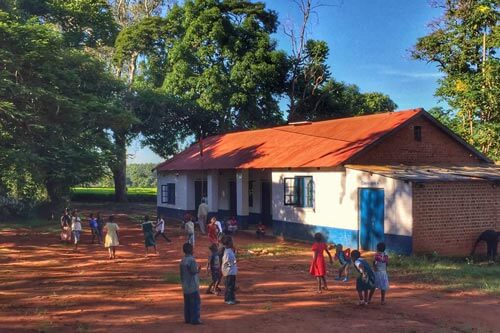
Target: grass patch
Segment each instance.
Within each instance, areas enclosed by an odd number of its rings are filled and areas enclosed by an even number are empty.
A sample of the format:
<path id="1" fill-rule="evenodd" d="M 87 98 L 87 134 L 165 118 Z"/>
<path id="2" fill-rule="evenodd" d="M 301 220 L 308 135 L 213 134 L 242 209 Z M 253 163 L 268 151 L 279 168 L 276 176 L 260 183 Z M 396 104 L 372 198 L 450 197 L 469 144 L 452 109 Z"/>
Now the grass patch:
<path id="1" fill-rule="evenodd" d="M 109 201 L 114 201 L 114 188 L 98 187 L 76 187 L 71 189 L 71 200 L 74 201 L 92 202 Z M 157 188 L 127 188 L 127 197 L 130 202 L 156 202 Z"/>
<path id="2" fill-rule="evenodd" d="M 238 249 L 238 258 L 249 258 L 263 256 L 281 256 L 292 255 L 303 251 L 302 247 L 295 246 L 287 244 L 273 243 L 254 243 L 243 246 Z"/>
<path id="3" fill-rule="evenodd" d="M 390 263 L 391 271 L 398 276 L 410 278 L 413 281 L 429 284 L 433 284 L 450 291 L 471 290 L 477 290 L 488 293 L 496 294 L 500 294 L 500 266 L 497 264 L 490 265 L 485 262 L 474 263 L 463 258 L 453 258 L 433 256 L 429 257 L 421 256 L 392 256 Z"/>
<path id="4" fill-rule="evenodd" d="M 163 282 L 167 283 L 168 284 L 174 284 L 181 285 L 181 282 L 179 273 L 170 272 L 166 272 L 163 276 Z M 200 286 L 207 286 L 211 283 L 210 279 L 206 277 L 202 277 L 200 272 L 199 276 L 200 278 Z"/>
<path id="5" fill-rule="evenodd" d="M 8 220 L 0 222 L 0 230 L 11 229 L 26 228 L 41 231 L 60 231 L 60 224 L 59 220 L 49 220 L 45 218 L 33 217 L 25 217 L 23 218 L 9 218 Z"/>

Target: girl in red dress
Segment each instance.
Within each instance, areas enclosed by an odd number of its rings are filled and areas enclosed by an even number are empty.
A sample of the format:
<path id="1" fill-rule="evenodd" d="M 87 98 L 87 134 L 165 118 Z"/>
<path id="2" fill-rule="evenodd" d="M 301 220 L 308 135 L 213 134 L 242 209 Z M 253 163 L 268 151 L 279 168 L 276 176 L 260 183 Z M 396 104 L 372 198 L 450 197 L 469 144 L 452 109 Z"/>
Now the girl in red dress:
<path id="1" fill-rule="evenodd" d="M 217 244 L 218 242 L 218 228 L 216 224 L 216 217 L 212 217 L 207 227 L 208 231 L 208 235 L 209 241 L 213 244 Z"/>
<path id="2" fill-rule="evenodd" d="M 316 277 L 318 284 L 318 293 L 322 293 L 322 289 L 328 290 L 327 285 L 325 277 L 326 273 L 326 268 L 325 259 L 323 253 L 325 250 L 329 258 L 329 262 L 333 264 L 332 256 L 328 249 L 323 236 L 321 233 L 317 233 L 313 236 L 315 241 L 312 247 L 313 255 L 313 260 L 311 264 L 310 270 L 310 274 Z"/>

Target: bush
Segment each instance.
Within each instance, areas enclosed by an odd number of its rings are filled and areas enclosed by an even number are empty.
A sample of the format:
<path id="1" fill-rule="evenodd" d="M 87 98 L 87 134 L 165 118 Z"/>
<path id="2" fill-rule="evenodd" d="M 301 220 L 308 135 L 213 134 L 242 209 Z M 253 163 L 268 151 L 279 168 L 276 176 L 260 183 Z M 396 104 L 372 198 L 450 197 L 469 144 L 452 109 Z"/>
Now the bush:
<path id="1" fill-rule="evenodd" d="M 86 188 L 78 187 L 71 190 L 71 200 L 78 202 L 91 202 L 114 201 L 114 188 Z M 156 188 L 128 188 L 127 193 L 127 197 L 130 202 L 156 202 Z"/>

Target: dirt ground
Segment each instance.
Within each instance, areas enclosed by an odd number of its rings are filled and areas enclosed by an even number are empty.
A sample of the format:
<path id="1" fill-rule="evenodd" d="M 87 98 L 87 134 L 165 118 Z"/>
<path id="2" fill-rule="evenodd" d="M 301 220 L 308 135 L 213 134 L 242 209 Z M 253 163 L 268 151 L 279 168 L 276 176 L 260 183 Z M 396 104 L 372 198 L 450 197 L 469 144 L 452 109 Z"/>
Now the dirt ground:
<path id="1" fill-rule="evenodd" d="M 0 332 L 142 332 L 146 333 L 165 332 L 274 332 L 500 332 L 500 297 L 474 293 L 443 293 L 430 286 L 419 286 L 393 277 L 386 306 L 380 305 L 377 292 L 373 304 L 363 307 L 357 305 L 353 278 L 347 283 L 334 282 L 330 274 L 329 290 L 321 294 L 315 294 L 315 281 L 308 274 L 311 253 L 307 244 L 292 244 L 305 250 L 291 256 L 275 256 L 245 257 L 239 260 L 238 291 L 237 297 L 241 303 L 235 306 L 224 305 L 222 296 L 205 295 L 202 287 L 202 326 L 190 326 L 183 323 L 183 303 L 180 285 L 165 283 L 165 272 L 177 272 L 184 237 L 178 226 L 168 226 L 167 231 L 174 243 L 167 245 L 162 238 L 158 240 L 159 255 L 144 256 L 142 232 L 130 215 L 115 215 L 120 228 L 121 243 L 114 261 L 107 260 L 107 253 L 102 246 L 89 244 L 89 233 L 84 233 L 80 253 L 73 252 L 71 246 L 59 243 L 57 233 L 31 232 L 27 229 L 0 230 Z M 197 238 L 195 255 L 204 266 L 208 255 L 208 240 L 201 236 Z M 257 242 L 253 235 L 241 233 L 235 236 L 235 247 Z M 274 243 L 274 239 L 268 238 L 265 242 Z"/>

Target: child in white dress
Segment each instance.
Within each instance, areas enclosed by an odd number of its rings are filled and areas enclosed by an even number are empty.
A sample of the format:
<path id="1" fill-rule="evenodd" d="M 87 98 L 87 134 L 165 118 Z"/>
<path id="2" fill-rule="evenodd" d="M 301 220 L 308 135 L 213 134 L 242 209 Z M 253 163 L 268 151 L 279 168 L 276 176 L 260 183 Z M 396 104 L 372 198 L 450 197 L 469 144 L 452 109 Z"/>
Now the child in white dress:
<path id="1" fill-rule="evenodd" d="M 381 305 L 385 304 L 385 300 L 386 292 L 389 288 L 389 283 L 387 271 L 388 257 L 385 253 L 386 245 L 382 242 L 377 244 L 377 252 L 375 256 L 374 263 L 375 287 L 381 291 Z"/>

